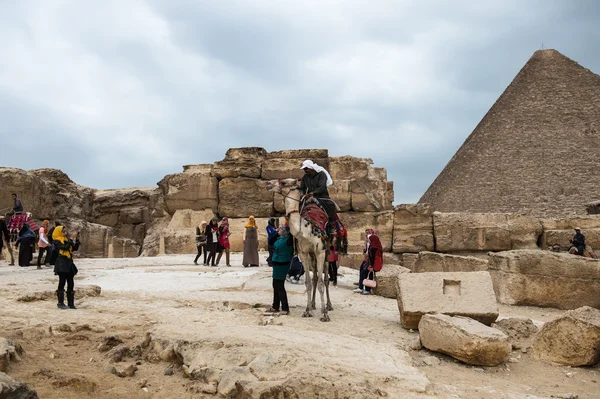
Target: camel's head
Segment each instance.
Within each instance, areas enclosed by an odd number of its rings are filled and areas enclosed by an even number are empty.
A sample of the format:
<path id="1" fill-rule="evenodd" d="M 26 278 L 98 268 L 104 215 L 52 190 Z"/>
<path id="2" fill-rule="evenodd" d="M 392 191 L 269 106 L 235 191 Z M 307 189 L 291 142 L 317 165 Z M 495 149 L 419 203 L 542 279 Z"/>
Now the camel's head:
<path id="1" fill-rule="evenodd" d="M 266 184 L 266 189 L 269 191 L 280 192 L 285 188 L 294 188 L 298 186 L 298 180 L 294 178 L 289 178 L 285 179 L 281 179 L 268 181 Z"/>

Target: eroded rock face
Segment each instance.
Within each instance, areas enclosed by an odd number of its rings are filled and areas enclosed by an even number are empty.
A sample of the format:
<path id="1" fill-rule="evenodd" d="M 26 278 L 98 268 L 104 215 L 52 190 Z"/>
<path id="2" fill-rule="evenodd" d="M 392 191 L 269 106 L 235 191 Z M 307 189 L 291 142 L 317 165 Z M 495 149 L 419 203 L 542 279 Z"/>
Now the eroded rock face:
<path id="1" fill-rule="evenodd" d="M 274 215 L 273 198 L 273 192 L 266 191 L 266 181 L 241 177 L 233 179 L 228 178 L 220 181 L 218 186 L 219 192 L 219 200 L 218 213 L 223 216 L 234 218 L 253 216 L 258 217 L 268 217 Z"/>
<path id="2" fill-rule="evenodd" d="M 418 325 L 420 337 L 423 346 L 430 350 L 447 354 L 468 364 L 486 366 L 497 366 L 509 356 L 511 348 L 508 338 L 503 332 L 466 317 L 453 317 L 441 314 L 427 314 L 422 317 Z"/>
<path id="3" fill-rule="evenodd" d="M 6 372 L 9 367 L 9 363 L 20 360 L 20 356 L 23 351 L 22 347 L 11 340 L 4 338 L 0 337 L 0 372 Z"/>
<path id="4" fill-rule="evenodd" d="M 0 397 L 10 399 L 38 399 L 37 392 L 28 387 L 27 385 L 20 381 L 16 380 L 2 372 L 0 372 Z"/>
<path id="5" fill-rule="evenodd" d="M 434 250 L 433 223 L 432 217 L 433 212 L 429 204 L 403 204 L 394 208 L 394 230 L 393 234 L 394 238 L 393 247 L 393 251 L 397 253 L 432 251 Z"/>
<path id="6" fill-rule="evenodd" d="M 532 355 L 536 360 L 547 361 L 572 366 L 590 366 L 596 364 L 600 359 L 600 315 L 600 310 L 586 306 L 581 308 L 567 312 L 553 321 L 545 324 L 540 331 L 534 342 Z"/>
<path id="7" fill-rule="evenodd" d="M 211 174 L 212 169 L 212 165 L 205 165 L 201 168 L 199 164 L 197 168 L 189 168 L 182 173 L 167 175 L 158 183 L 163 195 L 166 209 L 171 216 L 177 210 L 189 209 L 194 210 L 203 210 L 208 208 L 216 211 L 218 203 L 218 179 Z"/>
<path id="8" fill-rule="evenodd" d="M 569 254 L 538 250 L 517 250 L 489 254 L 489 269 L 494 285 L 494 289 L 500 303 L 515 305 L 523 305 L 564 309 L 575 309 L 582 306 L 589 306 L 600 308 L 600 261 Z"/>

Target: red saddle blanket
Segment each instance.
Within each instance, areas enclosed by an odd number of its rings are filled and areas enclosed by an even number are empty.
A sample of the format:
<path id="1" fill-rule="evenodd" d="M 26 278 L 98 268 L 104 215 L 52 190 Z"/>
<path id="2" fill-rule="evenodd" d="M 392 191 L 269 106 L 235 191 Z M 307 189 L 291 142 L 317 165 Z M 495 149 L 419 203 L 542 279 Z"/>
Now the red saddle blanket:
<path id="1" fill-rule="evenodd" d="M 21 229 L 26 222 L 29 225 L 32 231 L 36 231 L 40 229 L 36 222 L 29 217 L 25 214 L 17 214 L 12 216 L 7 224 L 8 229 L 12 231 L 17 230 L 17 231 Z"/>
<path id="2" fill-rule="evenodd" d="M 324 235 L 327 235 L 327 226 L 329 219 L 327 214 L 323 207 L 317 201 L 310 201 L 303 206 L 300 214 L 302 218 L 308 221 L 312 224 L 313 228 L 317 230 Z M 347 231 L 336 214 L 335 216 L 334 228 L 338 235 L 347 236 Z"/>

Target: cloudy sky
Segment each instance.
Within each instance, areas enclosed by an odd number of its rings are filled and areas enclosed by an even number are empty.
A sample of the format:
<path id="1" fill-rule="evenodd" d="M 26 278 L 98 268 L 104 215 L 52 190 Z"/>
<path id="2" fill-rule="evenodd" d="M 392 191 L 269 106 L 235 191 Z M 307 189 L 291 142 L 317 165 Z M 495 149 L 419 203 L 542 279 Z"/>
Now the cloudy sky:
<path id="1" fill-rule="evenodd" d="M 30 169 L 44 167 L 62 168 L 77 183 L 96 188 L 154 186 L 165 174 L 181 172 L 181 165 L 220 161 L 229 147 L 260 146 L 270 151 L 285 149 L 327 148 L 331 156 L 346 155 L 372 158 L 375 166 L 387 168 L 389 180 L 394 180 L 396 204 L 416 202 L 535 50 L 543 46 L 555 49 L 600 74 L 600 3 L 593 0 L 504 1 L 302 0 L 100 0 L 0 0 L 0 165 Z"/>

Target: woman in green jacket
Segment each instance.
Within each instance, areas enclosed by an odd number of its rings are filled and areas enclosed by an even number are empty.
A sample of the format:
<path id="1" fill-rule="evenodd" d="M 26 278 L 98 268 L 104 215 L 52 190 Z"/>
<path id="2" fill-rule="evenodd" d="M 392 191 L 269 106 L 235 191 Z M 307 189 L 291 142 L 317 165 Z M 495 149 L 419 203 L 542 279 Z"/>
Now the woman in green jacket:
<path id="1" fill-rule="evenodd" d="M 276 233 L 271 238 L 269 244 L 273 244 L 273 255 L 271 261 L 271 265 L 273 269 L 273 288 L 274 292 L 273 299 L 273 304 L 267 312 L 279 312 L 281 307 L 280 315 L 289 315 L 289 307 L 285 285 L 285 280 L 290 267 L 290 263 L 293 255 L 293 237 L 289 232 L 289 228 L 281 226 Z"/>

